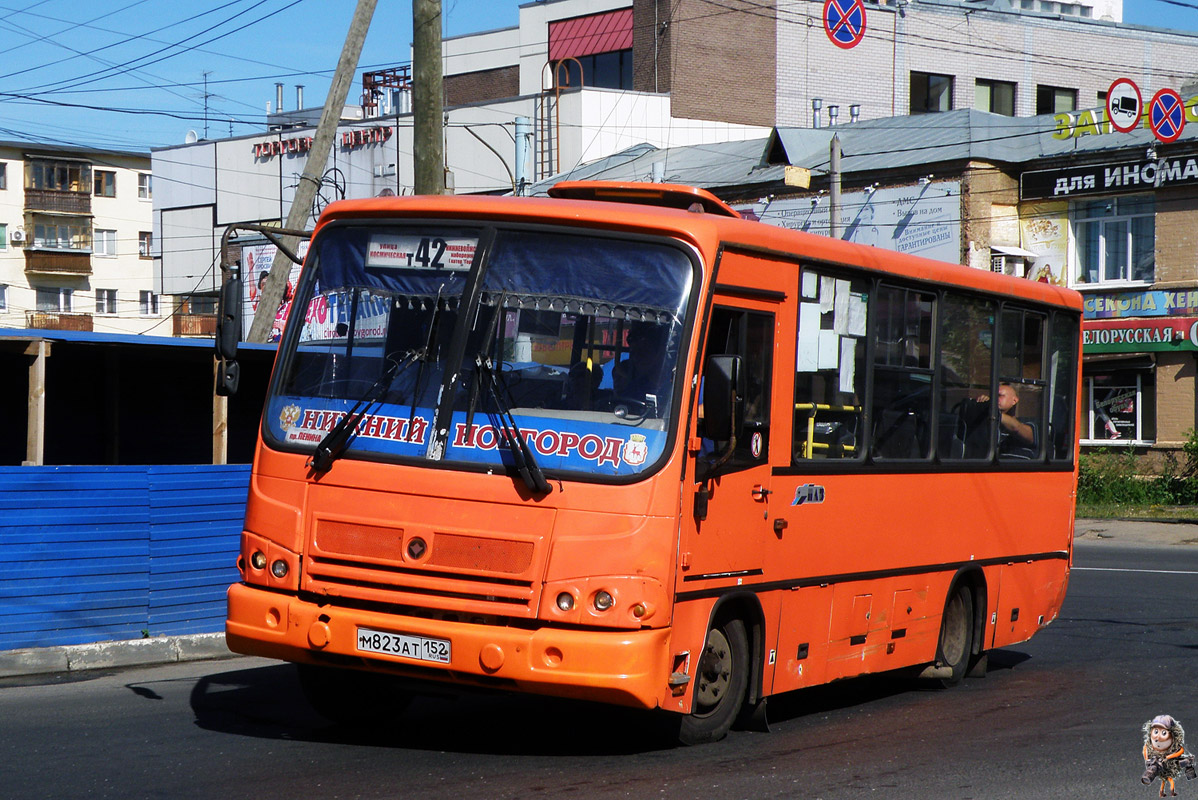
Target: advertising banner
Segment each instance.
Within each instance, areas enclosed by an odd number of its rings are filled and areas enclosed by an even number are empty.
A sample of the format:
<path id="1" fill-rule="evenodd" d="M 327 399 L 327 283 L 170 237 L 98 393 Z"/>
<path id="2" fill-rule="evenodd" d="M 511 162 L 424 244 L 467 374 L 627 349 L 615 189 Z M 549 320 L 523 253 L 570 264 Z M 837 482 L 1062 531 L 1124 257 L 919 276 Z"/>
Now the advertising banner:
<path id="1" fill-rule="evenodd" d="M 243 335 L 250 330 L 257 308 L 262 285 L 270 271 L 278 249 L 271 244 L 242 245 L 241 255 Z M 279 340 L 288 316 L 295 287 L 299 279 L 301 268 L 300 264 L 292 264 L 283 298 L 276 313 L 269 340 L 275 342 Z M 300 241 L 297 253 L 301 258 L 307 254 L 308 241 Z"/>
<path id="2" fill-rule="evenodd" d="M 1198 317 L 1172 317 L 1161 319 L 1109 320 L 1083 321 L 1083 348 L 1085 353 L 1131 353 L 1188 350 L 1198 350 Z"/>

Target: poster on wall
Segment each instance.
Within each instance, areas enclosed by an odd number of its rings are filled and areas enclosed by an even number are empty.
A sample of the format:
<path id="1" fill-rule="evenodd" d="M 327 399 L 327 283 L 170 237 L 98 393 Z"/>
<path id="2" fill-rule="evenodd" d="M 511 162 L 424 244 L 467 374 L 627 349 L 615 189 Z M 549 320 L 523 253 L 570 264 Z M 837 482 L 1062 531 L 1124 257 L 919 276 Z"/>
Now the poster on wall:
<path id="1" fill-rule="evenodd" d="M 910 186 L 846 193 L 842 197 L 841 226 L 845 240 L 957 264 L 961 263 L 960 204 L 960 184 L 954 180 Z M 829 235 L 829 210 L 826 196 L 785 199 L 735 206 L 742 216 L 782 227 L 823 235 Z"/>
<path id="2" fill-rule="evenodd" d="M 1068 204 L 1064 201 L 1050 201 L 1037 203 L 1026 203 L 1022 205 L 1019 223 L 1022 247 L 1039 255 L 1028 267 L 1026 275 L 1029 279 L 1061 286 L 1068 286 L 1067 264 L 1068 246 Z"/>
<path id="3" fill-rule="evenodd" d="M 241 258 L 243 285 L 242 294 L 242 324 L 243 336 L 249 332 L 258 307 L 262 287 L 271 268 L 278 249 L 274 245 L 266 244 L 242 246 L 241 251 Z M 300 264 L 292 264 L 282 300 L 277 310 L 268 341 L 275 342 L 279 340 L 290 309 L 295 287 L 298 282 L 301 268 Z M 302 258 L 307 253 L 308 241 L 300 241 L 297 254 Z"/>
<path id="4" fill-rule="evenodd" d="M 1136 409 L 1137 387 L 1133 385 L 1118 385 L 1111 383 L 1104 384 L 1100 379 L 1096 379 L 1093 386 L 1092 399 L 1093 428 L 1092 437 L 1097 440 L 1136 440 Z"/>

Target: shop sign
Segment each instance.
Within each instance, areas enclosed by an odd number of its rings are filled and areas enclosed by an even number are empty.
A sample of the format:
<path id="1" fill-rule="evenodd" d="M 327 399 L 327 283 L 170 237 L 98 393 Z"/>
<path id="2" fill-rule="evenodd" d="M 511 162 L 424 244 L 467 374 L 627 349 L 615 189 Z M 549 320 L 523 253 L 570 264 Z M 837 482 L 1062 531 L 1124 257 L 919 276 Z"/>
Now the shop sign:
<path id="1" fill-rule="evenodd" d="M 1113 318 L 1179 316 L 1198 314 L 1198 289 L 1183 290 L 1157 290 L 1097 295 L 1085 295 L 1083 301 L 1084 319 L 1100 319 Z"/>
<path id="2" fill-rule="evenodd" d="M 313 140 L 312 136 L 305 136 L 286 139 L 276 139 L 253 144 L 254 159 L 268 159 L 272 157 L 285 154 L 306 153 L 310 150 Z"/>
<path id="3" fill-rule="evenodd" d="M 1112 126 L 1105 107 L 1071 112 L 1059 113 L 1054 116 L 1055 129 L 1052 135 L 1054 139 L 1065 140 L 1091 135 L 1103 135 L 1121 130 L 1125 132 L 1132 129 L 1123 125 L 1118 127 Z M 1198 123 L 1198 95 L 1183 100 L 1184 122 Z M 1141 111 L 1137 123 L 1150 133 L 1153 129 L 1149 106 L 1141 103 Z"/>
<path id="4" fill-rule="evenodd" d="M 1035 170 L 1022 173 L 1020 177 L 1020 196 L 1023 200 L 1110 194 L 1139 191 L 1165 186 L 1198 184 L 1198 157 L 1181 157 L 1172 159 L 1164 158 L 1153 161 L 1078 166 L 1048 170 Z"/>
<path id="5" fill-rule="evenodd" d="M 1198 317 L 1184 317 L 1154 320 L 1108 320 L 1083 322 L 1083 352 L 1090 353 L 1132 353 L 1187 350 L 1198 350 Z"/>
<path id="6" fill-rule="evenodd" d="M 366 128 L 356 128 L 341 132 L 341 144 L 343 149 L 355 149 L 369 144 L 380 143 L 389 140 L 394 133 L 394 126 L 373 126 Z"/>

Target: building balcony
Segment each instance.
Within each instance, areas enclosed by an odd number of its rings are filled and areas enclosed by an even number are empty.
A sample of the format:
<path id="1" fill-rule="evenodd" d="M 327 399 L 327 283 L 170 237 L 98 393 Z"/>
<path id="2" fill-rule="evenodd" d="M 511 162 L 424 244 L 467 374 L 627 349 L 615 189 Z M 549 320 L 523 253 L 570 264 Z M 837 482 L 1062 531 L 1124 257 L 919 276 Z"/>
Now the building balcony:
<path id="1" fill-rule="evenodd" d="M 91 215 L 91 194 L 87 192 L 60 191 L 28 188 L 25 191 L 25 210 L 30 211 L 40 211 L 72 214 Z"/>
<path id="2" fill-rule="evenodd" d="M 180 336 L 210 337 L 215 336 L 217 316 L 213 314 L 188 314 L 178 313 L 173 316 L 173 335 Z"/>
<path id="3" fill-rule="evenodd" d="M 93 318 L 91 314 L 41 311 L 26 311 L 27 327 L 31 329 L 40 329 L 93 332 Z"/>
<path id="4" fill-rule="evenodd" d="M 35 250 L 27 248 L 25 252 L 27 273 L 73 276 L 78 277 L 88 276 L 92 275 L 91 255 L 90 251 L 79 253 L 56 251 Z"/>

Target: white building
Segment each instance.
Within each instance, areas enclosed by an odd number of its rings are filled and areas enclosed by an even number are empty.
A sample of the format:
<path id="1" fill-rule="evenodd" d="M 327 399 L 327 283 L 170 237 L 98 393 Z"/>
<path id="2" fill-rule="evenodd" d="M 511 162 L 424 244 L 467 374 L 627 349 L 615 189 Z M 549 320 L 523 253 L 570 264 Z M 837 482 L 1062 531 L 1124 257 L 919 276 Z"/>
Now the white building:
<path id="1" fill-rule="evenodd" d="M 170 300 L 154 290 L 152 250 L 152 182 L 149 155 L 129 152 L 2 142 L 0 146 L 0 327 L 169 335 L 183 331 L 175 331 Z"/>

